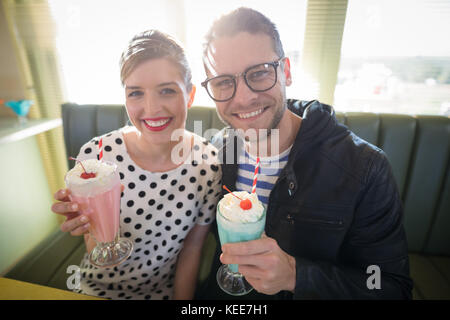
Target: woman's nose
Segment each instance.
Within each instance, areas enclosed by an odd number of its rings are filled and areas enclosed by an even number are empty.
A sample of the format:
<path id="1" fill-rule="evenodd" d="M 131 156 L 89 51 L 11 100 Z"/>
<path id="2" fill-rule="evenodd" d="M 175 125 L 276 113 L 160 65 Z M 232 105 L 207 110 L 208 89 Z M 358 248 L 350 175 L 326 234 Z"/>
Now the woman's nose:
<path id="1" fill-rule="evenodd" d="M 154 93 L 147 91 L 145 95 L 145 111 L 152 114 L 157 113 L 162 107 Z"/>

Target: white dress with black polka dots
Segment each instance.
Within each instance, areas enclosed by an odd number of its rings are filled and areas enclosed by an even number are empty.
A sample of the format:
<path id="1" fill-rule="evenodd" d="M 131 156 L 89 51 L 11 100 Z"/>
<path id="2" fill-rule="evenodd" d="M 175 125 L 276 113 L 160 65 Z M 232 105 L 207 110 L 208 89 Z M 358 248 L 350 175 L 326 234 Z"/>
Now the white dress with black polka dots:
<path id="1" fill-rule="evenodd" d="M 194 145 L 190 159 L 175 169 L 165 172 L 149 172 L 139 167 L 129 156 L 124 142 L 123 133 L 126 127 L 101 136 L 103 137 L 104 160 L 114 162 L 118 165 L 121 181 L 125 188 L 122 194 L 120 220 L 120 235 L 133 241 L 134 249 L 130 257 L 122 264 L 113 268 L 100 269 L 93 266 L 89 261 L 86 253 L 81 263 L 81 293 L 114 299 L 172 299 L 177 257 L 183 245 L 183 240 L 195 224 L 205 225 L 211 223 L 215 216 L 216 203 L 220 194 L 221 171 L 217 158 L 217 149 L 201 137 L 194 135 Z M 99 137 L 93 139 L 82 147 L 77 158 L 81 160 L 97 157 Z"/>

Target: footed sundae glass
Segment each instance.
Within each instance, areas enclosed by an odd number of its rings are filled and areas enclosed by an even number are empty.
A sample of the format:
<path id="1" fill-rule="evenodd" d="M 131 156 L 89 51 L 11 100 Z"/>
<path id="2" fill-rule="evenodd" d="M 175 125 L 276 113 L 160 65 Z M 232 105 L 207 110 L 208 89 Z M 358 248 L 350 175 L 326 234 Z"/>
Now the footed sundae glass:
<path id="1" fill-rule="evenodd" d="M 223 204 L 229 194 L 220 200 L 217 206 L 217 218 L 218 231 L 221 244 L 247 241 L 259 239 L 264 231 L 266 216 L 266 208 L 259 202 L 259 216 L 256 221 L 234 220 L 226 217 L 223 213 L 224 208 Z M 218 270 L 216 277 L 219 287 L 225 292 L 231 295 L 236 296 L 244 295 L 252 291 L 253 287 L 248 283 L 243 275 L 238 272 L 238 265 L 234 264 L 227 265 L 222 265 Z"/>
<path id="2" fill-rule="evenodd" d="M 92 264 L 98 267 L 113 267 L 125 261 L 130 255 L 133 249 L 133 243 L 127 239 L 121 239 L 119 235 L 119 224 L 121 189 L 120 179 L 116 164 L 105 161 L 99 161 L 95 159 L 83 160 L 84 166 L 80 162 L 66 174 L 65 180 L 67 188 L 71 191 L 70 200 L 77 202 L 81 208 L 80 213 L 89 217 L 90 226 L 89 232 L 96 242 L 96 247 L 89 253 L 89 259 Z"/>

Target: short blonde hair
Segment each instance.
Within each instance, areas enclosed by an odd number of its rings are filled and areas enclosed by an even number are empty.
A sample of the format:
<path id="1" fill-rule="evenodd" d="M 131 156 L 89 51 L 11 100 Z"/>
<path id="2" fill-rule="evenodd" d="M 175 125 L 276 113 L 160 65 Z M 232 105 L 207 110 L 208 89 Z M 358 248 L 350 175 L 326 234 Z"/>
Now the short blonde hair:
<path id="1" fill-rule="evenodd" d="M 184 80 L 187 92 L 190 92 L 192 88 L 192 74 L 183 48 L 174 37 L 172 37 L 158 30 L 148 30 L 134 36 L 122 54 L 120 60 L 120 74 L 122 85 L 124 85 L 124 81 L 135 68 L 142 63 L 151 59 L 166 58 L 173 62 L 179 69 Z"/>

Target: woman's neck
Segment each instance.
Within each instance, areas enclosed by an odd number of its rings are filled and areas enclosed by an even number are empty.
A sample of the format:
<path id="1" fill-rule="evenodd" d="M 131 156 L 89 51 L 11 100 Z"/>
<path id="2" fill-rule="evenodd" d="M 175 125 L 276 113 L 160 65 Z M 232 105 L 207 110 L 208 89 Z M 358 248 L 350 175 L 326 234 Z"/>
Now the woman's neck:
<path id="1" fill-rule="evenodd" d="M 179 155 L 177 155 L 178 159 L 173 157 L 173 151 L 176 146 L 180 144 L 186 144 L 191 142 L 185 140 L 191 136 L 186 133 L 178 140 L 162 144 L 156 144 L 149 141 L 137 131 L 133 131 L 124 133 L 125 142 L 129 155 L 134 162 L 142 168 L 148 171 L 155 172 L 162 172 L 171 170 L 177 167 L 181 164 Z"/>

